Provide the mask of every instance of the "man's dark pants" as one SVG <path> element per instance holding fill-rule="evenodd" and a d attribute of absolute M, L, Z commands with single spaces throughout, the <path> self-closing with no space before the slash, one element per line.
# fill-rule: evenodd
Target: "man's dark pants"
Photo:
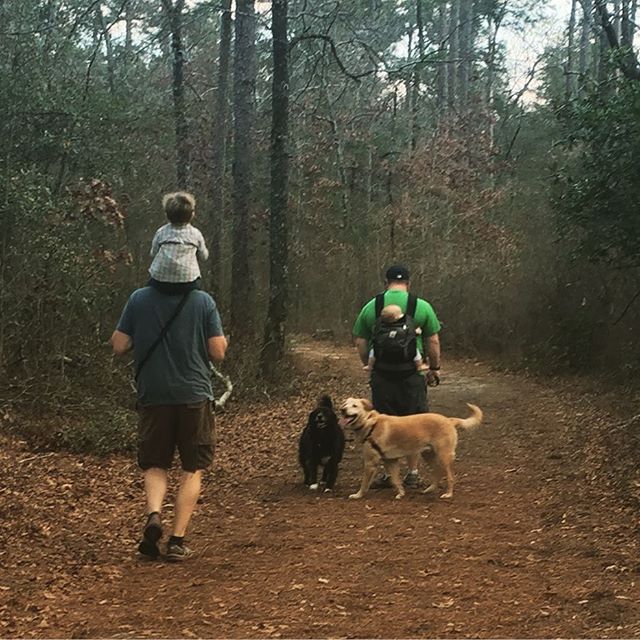
<path fill-rule="evenodd" d="M 402 416 L 428 412 L 427 390 L 424 377 L 416 372 L 404 378 L 387 376 L 374 370 L 372 373 L 370 382 L 372 395 L 372 401 L 375 411 L 389 415 Z M 382 483 L 377 488 L 387 486 L 388 480 L 386 474 L 376 482 Z M 423 458 L 429 457 L 428 450 L 423 453 Z"/>
<path fill-rule="evenodd" d="M 372 373 L 370 382 L 372 395 L 372 402 L 375 410 L 384 414 L 401 416 L 428 412 L 427 392 L 424 377 L 416 372 L 406 377 L 392 377 L 375 370 Z"/>

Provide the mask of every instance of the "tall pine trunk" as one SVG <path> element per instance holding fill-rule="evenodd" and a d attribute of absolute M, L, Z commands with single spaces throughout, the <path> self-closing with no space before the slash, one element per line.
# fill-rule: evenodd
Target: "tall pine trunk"
<path fill-rule="evenodd" d="M 470 90 L 469 86 L 474 45 L 473 41 L 474 37 L 473 22 L 474 18 L 473 11 L 473 0 L 461 0 L 459 11 L 459 25 L 458 29 L 459 35 L 459 44 L 458 48 L 460 60 L 457 69 L 457 88 L 459 100 L 462 109 L 467 109 Z"/>
<path fill-rule="evenodd" d="M 438 62 L 436 72 L 436 102 L 438 117 L 440 117 L 446 105 L 446 83 L 447 79 L 446 72 L 446 66 L 444 62 Z M 439 44 L 440 55 L 444 58 L 444 51 L 447 34 L 446 33 L 447 19 L 446 2 L 441 2 L 438 7 L 437 20 L 437 32 L 436 37 Z"/>
<path fill-rule="evenodd" d="M 273 0 L 272 10 L 273 65 L 272 102 L 271 161 L 270 210 L 269 228 L 270 242 L 270 283 L 268 312 L 265 327 L 263 348 L 261 355 L 261 366 L 265 375 L 271 376 L 282 359 L 285 347 L 285 327 L 288 315 L 288 224 L 287 220 L 288 202 L 288 121 L 289 99 L 288 47 L 287 34 L 287 0 Z"/>
<path fill-rule="evenodd" d="M 182 39 L 182 14 L 184 6 L 184 0 L 175 0 L 175 4 L 170 0 L 161 0 L 167 18 L 171 35 L 171 43 L 173 66 L 172 88 L 174 107 L 174 115 L 176 143 L 176 174 L 178 187 L 183 190 L 188 187 L 190 172 L 190 159 L 188 139 L 188 125 L 186 111 L 184 85 L 184 51 Z"/>
<path fill-rule="evenodd" d="M 578 67 L 579 75 L 580 91 L 583 92 L 586 84 L 589 80 L 591 64 L 591 37 L 593 26 L 592 0 L 582 0 L 583 17 L 582 19 L 580 43 Z"/>
<path fill-rule="evenodd" d="M 457 105 L 457 72 L 459 61 L 459 22 L 460 0 L 452 0 L 451 3 L 448 28 L 449 34 L 449 42 L 448 55 L 449 59 L 447 73 L 447 89 L 448 97 L 447 102 L 449 109 L 455 109 Z"/>
<path fill-rule="evenodd" d="M 578 0 L 572 0 L 568 27 L 567 42 L 567 50 L 565 72 L 565 98 L 568 100 L 575 95 L 575 76 L 574 61 L 575 53 L 574 48 L 575 30 L 576 22 L 577 4 Z"/>
<path fill-rule="evenodd" d="M 225 188 L 226 147 L 227 129 L 229 71 L 230 62 L 232 27 L 231 0 L 223 0 L 221 20 L 217 84 L 214 109 L 212 139 L 211 213 L 210 218 L 211 233 L 210 237 L 211 255 L 210 269 L 212 282 L 210 287 L 219 294 L 221 289 L 221 264 L 222 236 L 225 202 L 224 198 Z"/>
<path fill-rule="evenodd" d="M 417 52 L 417 59 L 414 64 L 411 103 L 411 132 L 410 149 L 415 150 L 418 141 L 420 125 L 420 108 L 421 96 L 420 89 L 422 81 L 422 69 L 424 64 L 425 48 L 424 23 L 422 0 L 415 0 L 416 6 Z"/>
<path fill-rule="evenodd" d="M 250 211 L 252 200 L 252 191 L 254 160 L 253 135 L 255 115 L 255 85 L 256 81 L 255 46 L 256 21 L 254 0 L 236 0 L 234 67 L 234 96 L 233 103 L 234 119 L 233 190 L 232 194 L 233 208 L 231 296 L 231 320 L 233 332 L 245 336 L 252 327 L 252 290 L 249 265 Z"/>

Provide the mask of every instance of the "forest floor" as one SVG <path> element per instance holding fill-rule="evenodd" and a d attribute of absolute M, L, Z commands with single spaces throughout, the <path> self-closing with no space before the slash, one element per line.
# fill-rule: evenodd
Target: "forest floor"
<path fill-rule="evenodd" d="M 188 539 L 198 556 L 180 565 L 146 561 L 136 556 L 136 544 L 143 522 L 143 488 L 133 460 L 34 452 L 16 438 L 0 438 L 0 637 L 256 637 L 447 637 L 518 638 L 565 637 L 640 637 L 640 563 L 637 514 L 604 485 L 593 482 L 573 444 L 582 424 L 614 419 L 575 390 L 550 386 L 520 375 L 495 372 L 481 362 L 448 360 L 443 385 L 429 393 L 432 411 L 466 417 L 466 401 L 482 406 L 486 420 L 478 430 L 462 433 L 458 451 L 456 495 L 451 502 L 410 490 L 403 500 L 395 501 L 391 490 L 372 491 L 361 502 L 346 499 L 359 484 L 361 452 L 349 441 L 334 494 L 318 494 L 305 489 L 297 462 L 297 439 L 318 394 L 328 392 L 336 399 L 367 394 L 366 380 L 353 350 L 323 342 L 302 341 L 296 346 L 297 388 L 287 397 L 234 406 L 217 418 L 218 446 L 214 470 L 207 480 Z M 165 521 L 171 520 L 171 501 L 165 506 Z"/>

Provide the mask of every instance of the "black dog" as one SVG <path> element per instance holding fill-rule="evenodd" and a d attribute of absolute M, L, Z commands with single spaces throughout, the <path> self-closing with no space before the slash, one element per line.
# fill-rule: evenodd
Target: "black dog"
<path fill-rule="evenodd" d="M 306 426 L 301 435 L 299 442 L 299 460 L 304 472 L 304 483 L 312 490 L 318 490 L 318 467 L 322 464 L 323 470 L 321 483 L 325 485 L 325 491 L 333 489 L 338 473 L 338 467 L 343 455 L 345 444 L 345 437 L 335 414 L 331 399 L 324 394 L 319 400 L 316 408 L 311 412 Z"/>

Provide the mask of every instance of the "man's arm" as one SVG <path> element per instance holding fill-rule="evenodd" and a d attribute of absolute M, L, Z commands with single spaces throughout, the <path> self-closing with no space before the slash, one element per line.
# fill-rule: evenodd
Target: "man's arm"
<path fill-rule="evenodd" d="M 119 330 L 115 330 L 112 335 L 110 340 L 112 347 L 114 353 L 119 356 L 123 355 L 130 351 L 133 347 L 133 343 L 131 337 L 127 334 Z"/>
<path fill-rule="evenodd" d="M 440 351 L 440 346 L 439 335 L 436 333 L 428 337 L 427 351 L 429 363 L 429 367 L 433 369 L 439 369 L 441 364 L 440 359 L 441 356 Z"/>
<path fill-rule="evenodd" d="M 355 344 L 358 351 L 358 354 L 362 362 L 365 367 L 368 363 L 369 357 L 369 344 L 367 339 L 358 337 L 355 337 Z"/>
<path fill-rule="evenodd" d="M 215 336 L 208 339 L 207 344 L 207 349 L 210 360 L 214 362 L 220 362 L 224 360 L 228 344 L 227 340 L 225 336 Z"/>

